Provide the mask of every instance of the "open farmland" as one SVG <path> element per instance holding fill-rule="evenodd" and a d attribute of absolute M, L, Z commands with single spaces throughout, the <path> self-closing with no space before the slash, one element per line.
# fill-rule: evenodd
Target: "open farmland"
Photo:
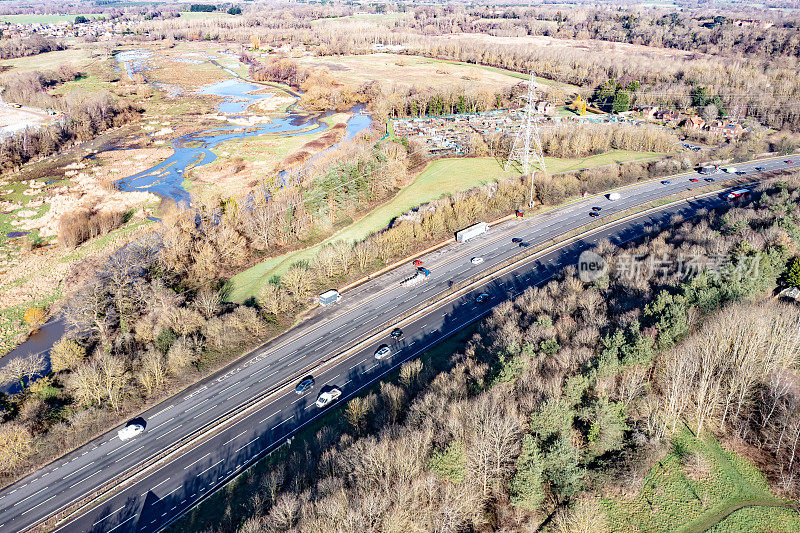
<path fill-rule="evenodd" d="M 414 87 L 419 88 L 436 87 L 440 89 L 466 86 L 497 90 L 520 83 L 519 77 L 499 70 L 490 70 L 463 63 L 448 64 L 420 57 L 386 53 L 336 57 L 305 57 L 300 60 L 300 64 L 312 67 L 327 67 L 340 81 L 358 86 L 371 81 L 391 82 L 399 87 Z"/>

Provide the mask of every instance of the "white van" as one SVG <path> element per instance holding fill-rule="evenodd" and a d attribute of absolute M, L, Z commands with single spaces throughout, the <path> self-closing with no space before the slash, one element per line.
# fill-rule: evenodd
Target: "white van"
<path fill-rule="evenodd" d="M 616 192 L 612 192 L 607 195 L 607 198 L 611 201 L 615 201 L 620 199 L 621 197 L 620 193 Z"/>

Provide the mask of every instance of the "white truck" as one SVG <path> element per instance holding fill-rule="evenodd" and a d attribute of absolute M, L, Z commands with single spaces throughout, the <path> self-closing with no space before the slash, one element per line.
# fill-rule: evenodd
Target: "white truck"
<path fill-rule="evenodd" d="M 320 305 L 324 306 L 332 304 L 338 301 L 341 297 L 338 291 L 334 289 L 332 289 L 325 292 L 320 295 L 318 300 Z"/>
<path fill-rule="evenodd" d="M 484 222 L 480 222 L 461 230 L 456 233 L 456 242 L 464 242 L 484 233 L 488 231 L 488 223 Z"/>
<path fill-rule="evenodd" d="M 401 286 L 407 288 L 411 288 L 425 281 L 430 274 L 430 270 L 420 267 L 414 275 L 401 281 Z"/>

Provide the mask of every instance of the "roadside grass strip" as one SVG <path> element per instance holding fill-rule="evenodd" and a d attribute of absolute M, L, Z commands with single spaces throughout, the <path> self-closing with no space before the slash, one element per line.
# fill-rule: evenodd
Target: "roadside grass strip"
<path fill-rule="evenodd" d="M 669 452 L 651 468 L 645 477 L 639 493 L 631 498 L 609 498 L 601 500 L 611 531 L 654 531 L 699 532 L 712 528 L 716 531 L 800 531 L 800 516 L 793 508 L 793 502 L 773 496 L 764 477 L 751 462 L 725 449 L 711 435 L 696 439 L 685 426 L 672 439 Z"/>

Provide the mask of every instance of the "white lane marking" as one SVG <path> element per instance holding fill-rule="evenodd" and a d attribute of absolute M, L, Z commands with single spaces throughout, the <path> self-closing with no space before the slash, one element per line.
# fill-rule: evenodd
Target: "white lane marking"
<path fill-rule="evenodd" d="M 95 462 L 93 461 L 86 465 L 66 475 L 63 479 L 66 479 L 77 473 L 86 468 L 90 466 Z"/>
<path fill-rule="evenodd" d="M 280 370 L 276 370 L 270 374 L 259 380 L 258 381 L 259 383 L 263 381 L 277 373 Z M 267 367 L 264 369 L 268 368 L 270 367 Z"/>
<path fill-rule="evenodd" d="M 44 488 L 40 489 L 36 492 L 21 500 L 15 504 L 14 505 L 14 506 L 25 501 L 30 498 L 43 491 L 47 489 L 49 487 L 42 487 Z"/>
<path fill-rule="evenodd" d="M 108 531 L 107 533 L 110 533 L 124 524 L 132 519 L 137 515 L 135 514 L 134 514 L 122 522 L 121 522 L 116 526 Z"/>
<path fill-rule="evenodd" d="M 101 470 L 97 470 L 97 471 L 84 478 L 79 481 L 76 482 L 74 486 L 84 481 L 85 481 L 98 474 L 102 471 Z"/>
<path fill-rule="evenodd" d="M 216 405 L 196 415 L 192 418 L 193 420 L 198 417 L 203 415 L 204 414 L 208 413 L 208 412 L 216 407 Z"/>
<path fill-rule="evenodd" d="M 49 498 L 30 508 L 22 513 L 22 515 L 24 515 L 47 502 L 52 499 L 56 497 L 56 495 L 54 495 Z"/>
<path fill-rule="evenodd" d="M 220 464 L 225 460 L 223 459 L 212 465 L 206 469 L 200 472 L 198 475 L 199 476 L 203 474 L 209 470 Z"/>
<path fill-rule="evenodd" d="M 236 453 L 243 449 L 247 447 L 258 439 L 258 437 L 255 438 L 247 443 L 241 447 L 234 451 L 234 453 Z"/>
<path fill-rule="evenodd" d="M 273 413 L 269 415 L 265 418 L 259 422 L 259 424 L 263 424 L 265 421 L 281 412 L 281 410 L 278 411 Z"/>
<path fill-rule="evenodd" d="M 157 437 L 156 436 L 156 440 L 158 440 L 163 437 L 176 430 L 183 426 L 181 424 L 172 429 Z"/>
<path fill-rule="evenodd" d="M 210 397 L 184 410 L 184 413 L 187 413 L 192 410 L 198 407 L 207 401 L 208 401 L 212 398 Z"/>
<path fill-rule="evenodd" d="M 224 443 L 223 446 L 224 446 L 230 443 L 235 440 L 242 435 L 246 433 L 246 429 L 245 431 L 243 431 L 237 435 L 233 437 Z"/>
<path fill-rule="evenodd" d="M 174 407 L 174 405 L 171 405 L 167 407 L 156 413 L 150 417 L 152 419 L 156 417 Z"/>
<path fill-rule="evenodd" d="M 130 452 L 124 456 L 118 459 L 115 462 L 122 460 L 126 458 L 132 454 L 144 448 L 144 445 L 142 445 L 142 446 Z"/>
<path fill-rule="evenodd" d="M 92 525 L 94 526 L 101 522 L 107 518 L 115 514 L 126 507 L 124 505 L 119 508 L 113 511 L 107 515 L 101 518 Z"/>
<path fill-rule="evenodd" d="M 158 487 L 167 482 L 170 478 L 171 477 L 168 477 L 156 485 L 152 487 L 146 492 L 140 495 L 142 497 L 144 497 L 147 493 L 152 491 L 156 489 Z"/>
<path fill-rule="evenodd" d="M 181 484 L 174 489 L 168 493 L 162 496 L 156 500 L 156 504 L 159 500 L 160 501 L 178 490 L 181 488 Z"/>
<path fill-rule="evenodd" d="M 271 428 L 270 427 L 270 431 L 271 431 L 277 428 L 277 427 L 290 420 L 295 416 L 293 415 L 290 416 L 290 417 L 282 421 Z"/>
<path fill-rule="evenodd" d="M 210 455 L 210 451 L 203 456 L 195 460 L 195 461 L 184 467 L 184 471 L 185 470 L 189 468 L 206 457 Z"/>

